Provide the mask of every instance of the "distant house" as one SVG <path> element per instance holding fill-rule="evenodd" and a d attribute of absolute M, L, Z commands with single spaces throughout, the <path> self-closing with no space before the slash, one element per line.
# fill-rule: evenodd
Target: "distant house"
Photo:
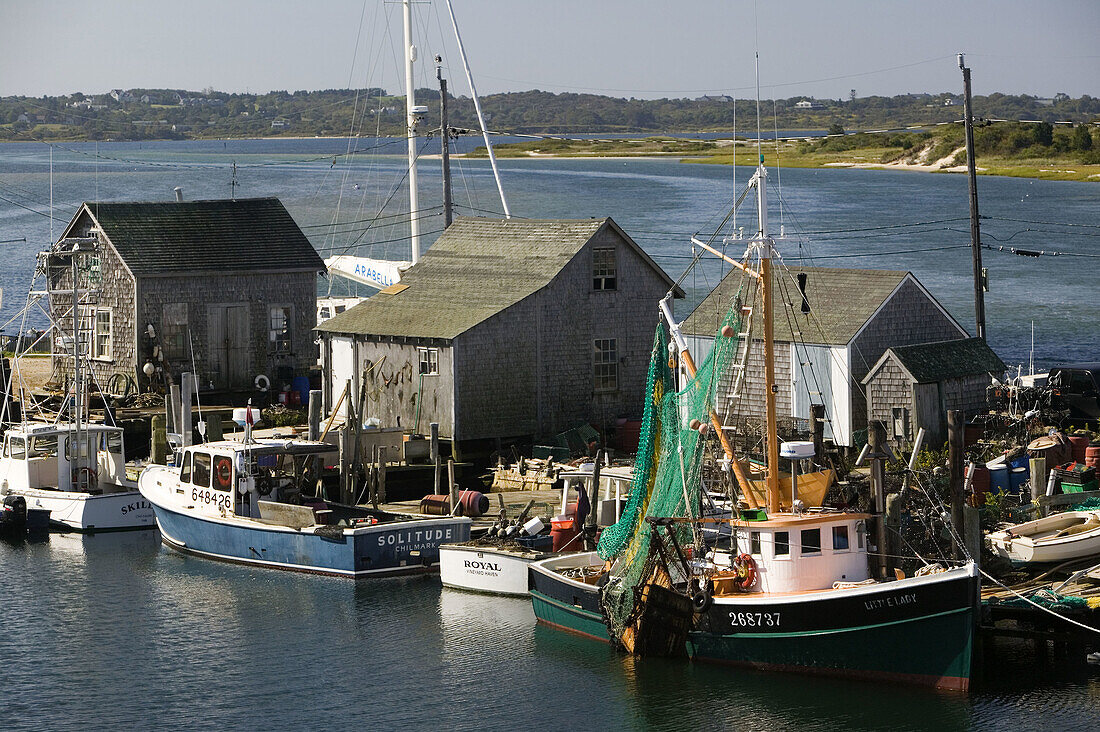
<path fill-rule="evenodd" d="M 802 100 L 793 105 L 798 109 L 823 109 L 825 105 L 820 102 L 812 100 Z"/>
<path fill-rule="evenodd" d="M 474 451 L 492 447 L 496 440 L 526 440 L 563 431 L 585 422 L 604 428 L 622 416 L 640 416 L 659 299 L 671 289 L 682 295 L 668 276 L 611 218 L 584 220 L 506 220 L 458 217 L 398 283 L 318 326 L 326 375 L 325 402 L 331 409 L 350 381 L 353 393 L 369 393 L 368 416 L 377 416 L 385 426 L 425 432 L 431 422 L 439 423 L 441 434 Z"/>
<path fill-rule="evenodd" d="M 948 410 L 961 410 L 967 418 L 987 410 L 987 388 L 991 383 L 991 376 L 1005 372 L 1005 365 L 982 338 L 963 339 L 889 348 L 862 380 L 867 396 L 868 419 L 885 422 L 888 439 L 900 446 L 912 443 L 918 429 L 924 428 L 926 432 L 925 444 L 931 447 L 942 446 L 947 439 L 946 420 Z"/>
<path fill-rule="evenodd" d="M 889 347 L 964 338 L 969 335 L 910 272 L 807 267 L 773 269 L 775 300 L 772 311 L 776 347 L 775 368 L 779 419 L 792 427 L 809 418 L 811 403 L 826 406 L 826 436 L 838 445 L 853 446 L 855 432 L 866 428 L 867 410 L 861 380 Z M 731 424 L 760 421 L 764 414 L 764 388 L 761 314 L 758 307 L 752 314 L 752 344 L 746 364 L 745 388 L 735 401 L 723 395 L 716 409 Z M 703 300 L 682 326 L 699 361 L 708 354 L 720 321 L 733 303 L 740 281 L 740 273 L 735 269 Z M 806 276 L 806 313 L 796 284 L 800 275 Z M 734 381 L 732 373 L 724 375 L 719 394 L 728 395 Z M 746 343 L 742 341 L 735 359 L 741 361 Z M 794 293 L 792 298 L 784 298 L 782 293 Z"/>
<path fill-rule="evenodd" d="M 290 123 L 286 120 L 282 119 L 277 119 L 272 121 L 270 125 L 272 129 L 281 129 L 289 127 Z"/>
<path fill-rule="evenodd" d="M 231 389 L 251 387 L 256 376 L 263 373 L 272 379 L 308 368 L 316 359 L 312 330 L 315 320 L 316 275 L 326 267 L 278 198 L 181 202 L 84 203 L 63 232 L 60 247 L 73 238 L 93 238 L 95 250 L 80 257 L 81 329 L 89 345 L 93 375 L 104 388 L 115 374 L 144 381 L 143 367 L 149 363 L 178 377 L 182 371 L 197 371 L 203 385 Z M 54 336 L 54 371 L 64 376 L 72 374 L 72 301 L 71 270 L 67 260 L 60 260 L 58 268 L 50 270 L 51 312 L 61 328 Z"/>

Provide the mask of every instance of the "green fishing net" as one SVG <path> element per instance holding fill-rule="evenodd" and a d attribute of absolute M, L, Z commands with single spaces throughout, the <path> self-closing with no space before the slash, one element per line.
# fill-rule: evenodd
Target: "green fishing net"
<path fill-rule="evenodd" d="M 710 353 L 698 367 L 696 375 L 677 393 L 670 357 L 668 340 L 662 323 L 657 326 L 647 378 L 646 401 L 630 498 L 619 521 L 602 532 L 598 545 L 598 554 L 603 560 L 615 562 L 608 582 L 601 592 L 601 603 L 613 637 L 619 637 L 635 606 L 636 589 L 645 581 L 643 570 L 650 552 L 651 527 L 645 517 L 696 517 L 699 511 L 704 451 L 708 440 L 716 440 L 711 419 L 721 378 L 737 350 L 738 334 L 742 329 L 739 291 L 718 329 Z M 678 524 L 672 529 L 683 546 L 693 542 L 693 527 L 687 524 Z M 690 426 L 694 420 L 707 425 L 706 436 Z M 723 329 L 732 336 L 722 336 Z"/>

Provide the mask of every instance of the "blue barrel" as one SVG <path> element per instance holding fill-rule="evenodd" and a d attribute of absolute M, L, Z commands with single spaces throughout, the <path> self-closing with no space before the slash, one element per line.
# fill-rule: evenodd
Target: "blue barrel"
<path fill-rule="evenodd" d="M 300 397 L 300 404 L 304 406 L 308 405 L 308 401 L 310 388 L 310 384 L 309 377 L 305 376 L 298 376 L 292 378 L 291 385 L 291 390 L 299 393 Z"/>
<path fill-rule="evenodd" d="M 1030 479 L 1029 469 L 1025 467 L 1013 467 L 1010 472 L 1010 492 L 1015 493 L 1019 493 L 1021 489 Z"/>
<path fill-rule="evenodd" d="M 990 477 L 990 490 L 994 492 L 1007 492 L 1011 491 L 1009 466 L 1005 465 L 1000 466 L 989 467 Z"/>

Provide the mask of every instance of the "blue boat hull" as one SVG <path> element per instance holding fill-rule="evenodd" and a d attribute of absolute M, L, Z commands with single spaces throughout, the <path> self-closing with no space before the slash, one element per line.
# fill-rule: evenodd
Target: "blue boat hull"
<path fill-rule="evenodd" d="M 441 543 L 468 541 L 470 534 L 470 519 L 442 518 L 404 521 L 348 530 L 338 535 L 315 534 L 312 529 L 299 530 L 273 526 L 244 525 L 183 514 L 157 505 L 155 510 L 163 542 L 176 550 L 218 560 L 297 571 L 357 578 L 428 572 L 436 568 L 439 560 L 438 548 Z"/>

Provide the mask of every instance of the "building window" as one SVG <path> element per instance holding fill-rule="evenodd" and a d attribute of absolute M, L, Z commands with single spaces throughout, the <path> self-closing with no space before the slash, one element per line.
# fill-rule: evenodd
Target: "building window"
<path fill-rule="evenodd" d="M 615 249 L 602 247 L 593 249 L 593 289 L 599 291 L 616 290 L 616 270 Z"/>
<path fill-rule="evenodd" d="M 821 536 L 820 529 L 801 530 L 801 555 L 821 554 Z"/>
<path fill-rule="evenodd" d="M 781 556 L 788 556 L 790 552 L 789 532 L 783 531 L 785 532 L 775 532 L 774 537 L 774 554 L 776 557 Z"/>
<path fill-rule="evenodd" d="M 97 309 L 95 313 L 93 350 L 93 359 L 109 360 L 111 356 L 112 324 L 112 313 L 110 309 Z"/>
<path fill-rule="evenodd" d="M 833 551 L 849 551 L 849 541 L 848 526 L 833 526 Z"/>
<path fill-rule="evenodd" d="M 292 310 L 291 306 L 271 306 L 269 312 L 269 351 L 274 354 L 289 354 L 291 350 L 291 332 Z"/>
<path fill-rule="evenodd" d="M 160 343 L 164 357 L 170 362 L 177 361 L 186 361 L 190 359 L 188 334 L 189 322 L 187 303 L 171 303 L 163 305 L 162 314 L 162 323 L 160 335 Z"/>
<path fill-rule="evenodd" d="M 419 358 L 419 375 L 438 375 L 439 371 L 439 348 L 430 348 L 422 347 L 418 348 Z"/>
<path fill-rule="evenodd" d="M 599 339 L 594 341 L 594 391 L 613 391 L 617 389 L 617 367 L 618 363 L 616 339 Z"/>
<path fill-rule="evenodd" d="M 892 408 L 893 438 L 901 440 L 909 440 L 909 408 Z"/>

